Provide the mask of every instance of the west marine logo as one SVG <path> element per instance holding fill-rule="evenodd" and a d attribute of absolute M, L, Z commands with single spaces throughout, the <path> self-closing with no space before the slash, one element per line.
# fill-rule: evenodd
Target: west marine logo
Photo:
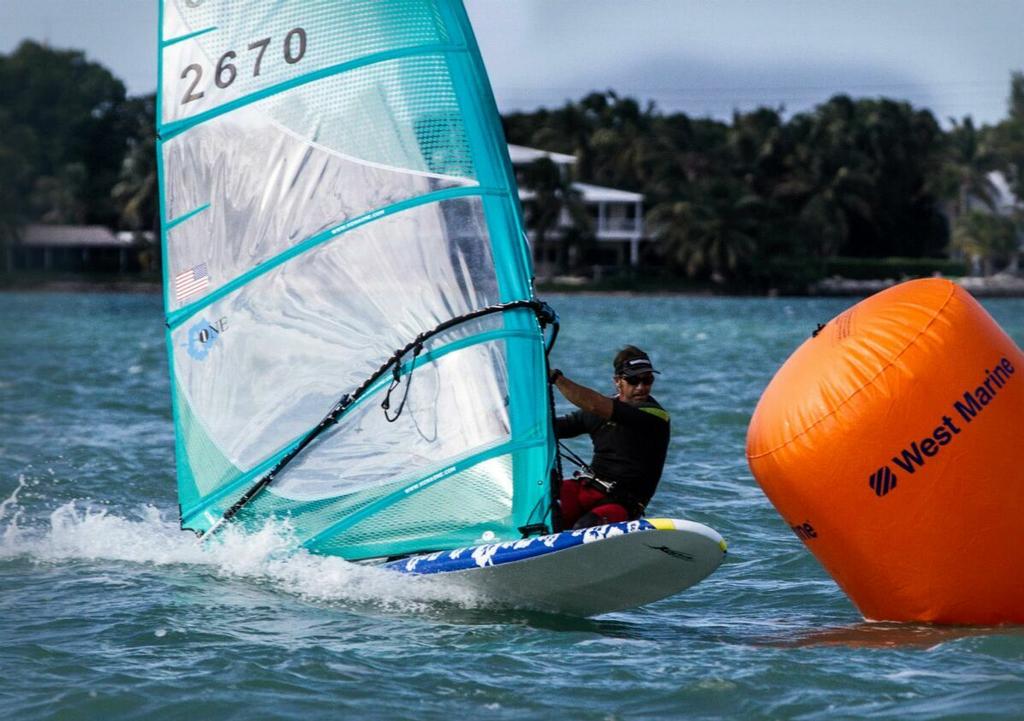
<path fill-rule="evenodd" d="M 930 434 L 914 439 L 891 457 L 891 462 L 911 477 L 918 471 L 923 471 L 930 459 L 936 457 L 976 420 L 978 415 L 988 406 L 1002 397 L 1001 390 L 1015 377 L 1016 367 L 1004 356 L 993 366 L 995 370 L 984 368 L 984 380 L 972 390 L 968 388 L 951 403 L 954 414 L 941 415 Z M 886 464 L 870 476 L 870 486 L 879 497 L 884 496 L 896 486 L 896 476 Z"/>
<path fill-rule="evenodd" d="M 883 466 L 870 476 L 869 481 L 870 486 L 879 497 L 884 496 L 897 486 L 897 477 L 888 466 Z"/>

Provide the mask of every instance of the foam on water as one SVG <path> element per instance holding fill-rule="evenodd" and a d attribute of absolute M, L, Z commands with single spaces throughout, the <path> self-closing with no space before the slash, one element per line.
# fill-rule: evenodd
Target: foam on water
<path fill-rule="evenodd" d="M 177 520 L 152 505 L 143 505 L 133 514 L 119 515 L 91 501 L 71 501 L 58 506 L 43 522 L 27 523 L 17 495 L 28 485 L 22 476 L 17 487 L 0 505 L 0 559 L 28 558 L 34 562 L 53 564 L 81 561 L 113 561 L 161 567 L 185 567 L 208 576 L 258 581 L 310 601 L 374 606 L 392 611 L 420 611 L 443 604 L 469 609 L 480 607 L 485 601 L 478 593 L 455 586 L 437 577 L 412 577 L 339 558 L 312 554 L 298 546 L 286 521 L 267 522 L 260 530 L 246 532 L 239 526 L 227 526 L 208 542 L 200 543 L 193 534 L 180 530 Z"/>

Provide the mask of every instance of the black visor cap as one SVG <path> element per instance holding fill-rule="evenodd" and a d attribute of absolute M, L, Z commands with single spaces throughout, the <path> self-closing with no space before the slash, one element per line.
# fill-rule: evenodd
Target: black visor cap
<path fill-rule="evenodd" d="M 659 374 L 661 372 L 654 369 L 650 359 L 646 357 L 639 357 L 624 362 L 617 367 L 615 371 L 617 376 L 628 377 L 633 377 L 649 373 Z"/>

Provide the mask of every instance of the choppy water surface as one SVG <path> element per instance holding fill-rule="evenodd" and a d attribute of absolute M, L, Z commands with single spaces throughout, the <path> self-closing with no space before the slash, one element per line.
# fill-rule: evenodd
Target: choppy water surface
<path fill-rule="evenodd" d="M 964 629 L 866 623 L 778 517 L 751 477 L 743 457 L 746 426 L 757 399 L 777 367 L 813 329 L 853 300 L 581 297 L 551 297 L 564 322 L 554 362 L 573 377 L 602 389 L 610 385 L 610 357 L 624 341 L 650 348 L 663 372 L 654 392 L 673 415 L 674 438 L 665 479 L 650 513 L 699 520 L 719 530 L 730 542 L 730 557 L 717 573 L 689 592 L 641 609 L 586 620 L 486 609 L 474 597 L 331 559 L 295 553 L 273 528 L 247 538 L 229 532 L 220 547 L 203 551 L 177 527 L 172 430 L 160 301 L 157 295 L 0 294 L 0 717 L 17 719 L 308 719 L 353 717 L 434 719 L 671 718 L 843 719 L 1024 718 L 1024 629 Z M 1024 300 L 1008 299 L 984 303 L 1018 343 L 1024 342 Z"/>

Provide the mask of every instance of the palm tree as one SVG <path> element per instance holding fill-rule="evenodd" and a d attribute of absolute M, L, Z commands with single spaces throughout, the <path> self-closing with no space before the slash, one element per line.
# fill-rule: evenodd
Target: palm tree
<path fill-rule="evenodd" d="M 142 142 L 133 145 L 124 158 L 120 179 L 110 193 L 118 206 L 121 222 L 125 228 L 133 230 L 154 229 L 156 214 L 157 183 L 153 145 Z"/>
<path fill-rule="evenodd" d="M 31 200 L 39 220 L 44 223 L 63 224 L 85 224 L 88 214 L 88 209 L 85 197 L 89 171 L 83 163 L 75 162 L 62 166 L 55 176 L 45 176 L 37 179 L 32 193 Z"/>
<path fill-rule="evenodd" d="M 1014 72 L 1011 77 L 1008 117 L 989 130 L 988 137 L 996 167 L 1004 176 L 1015 199 L 1015 204 L 1012 210 L 1012 218 L 1016 226 L 1018 238 L 1024 237 L 1024 73 Z M 1023 246 L 1018 246 L 1010 255 L 1010 270 L 1017 271 L 1019 253 Z"/>
<path fill-rule="evenodd" d="M 782 170 L 769 191 L 772 200 L 790 209 L 798 228 L 817 258 L 823 260 L 836 255 L 850 243 L 853 223 L 868 226 L 875 220 L 873 206 L 874 182 L 872 160 L 859 143 L 858 132 L 864 129 L 859 108 L 849 97 L 837 96 L 818 108 L 813 115 L 800 115 L 791 121 L 789 131 L 789 148 L 780 162 Z"/>
<path fill-rule="evenodd" d="M 757 251 L 757 230 L 758 220 L 764 208 L 763 200 L 740 183 L 724 179 L 715 179 L 693 200 L 668 201 L 653 208 L 647 217 L 648 227 L 658 241 L 661 251 L 670 264 L 685 271 L 689 277 L 708 277 L 717 282 L 736 277 Z"/>
<path fill-rule="evenodd" d="M 24 149 L 32 147 L 34 139 L 32 131 L 24 126 L 16 126 L 5 112 L 0 111 L 0 176 L 3 180 L 0 184 L 0 263 L 6 272 L 13 270 L 13 249 L 21 228 L 28 219 L 26 196 L 25 188 L 31 184 L 31 165 Z"/>
<path fill-rule="evenodd" d="M 547 240 L 560 231 L 564 218 L 568 216 L 570 232 L 562 232 L 556 255 L 556 264 L 559 272 L 567 272 L 569 263 L 570 245 L 577 247 L 584 246 L 592 235 L 592 221 L 586 211 L 580 193 L 573 188 L 570 180 L 556 163 L 546 157 L 541 157 L 526 166 L 521 173 L 522 187 L 531 195 L 524 204 L 525 223 L 533 231 L 534 257 L 539 266 L 546 266 L 548 262 Z"/>
<path fill-rule="evenodd" d="M 158 185 L 157 175 L 154 122 L 155 96 L 148 96 L 130 99 L 126 105 L 127 121 L 134 125 L 134 134 L 130 139 L 121 167 L 118 181 L 113 187 L 110 194 L 117 210 L 122 227 L 136 232 L 136 243 L 147 243 L 140 252 L 139 261 L 142 268 L 150 272 L 158 270 L 161 256 L 158 245 L 145 241 L 146 235 L 138 231 L 157 231 L 159 226 Z"/>
<path fill-rule="evenodd" d="M 808 157 L 811 146 L 803 145 L 798 148 L 796 171 L 773 188 L 773 199 L 796 208 L 797 223 L 817 257 L 822 260 L 835 256 L 847 243 L 850 236 L 852 219 L 871 222 L 873 214 L 870 198 L 872 186 L 871 177 L 865 172 L 844 164 L 833 168 L 828 158 Z"/>
<path fill-rule="evenodd" d="M 942 195 L 949 199 L 950 218 L 954 227 L 961 217 L 972 211 L 974 202 L 980 202 L 991 210 L 995 209 L 998 191 L 988 175 L 999 167 L 999 157 L 984 136 L 983 132 L 976 129 L 971 116 L 967 116 L 960 121 L 950 117 L 952 128 L 947 135 L 947 151 L 936 189 Z"/>
<path fill-rule="evenodd" d="M 1008 218 L 982 211 L 973 210 L 960 218 L 955 226 L 952 238 L 954 248 L 961 251 L 976 262 L 980 261 L 984 275 L 992 275 L 995 261 L 1007 259 L 1016 252 L 1018 245 L 1015 223 Z"/>

